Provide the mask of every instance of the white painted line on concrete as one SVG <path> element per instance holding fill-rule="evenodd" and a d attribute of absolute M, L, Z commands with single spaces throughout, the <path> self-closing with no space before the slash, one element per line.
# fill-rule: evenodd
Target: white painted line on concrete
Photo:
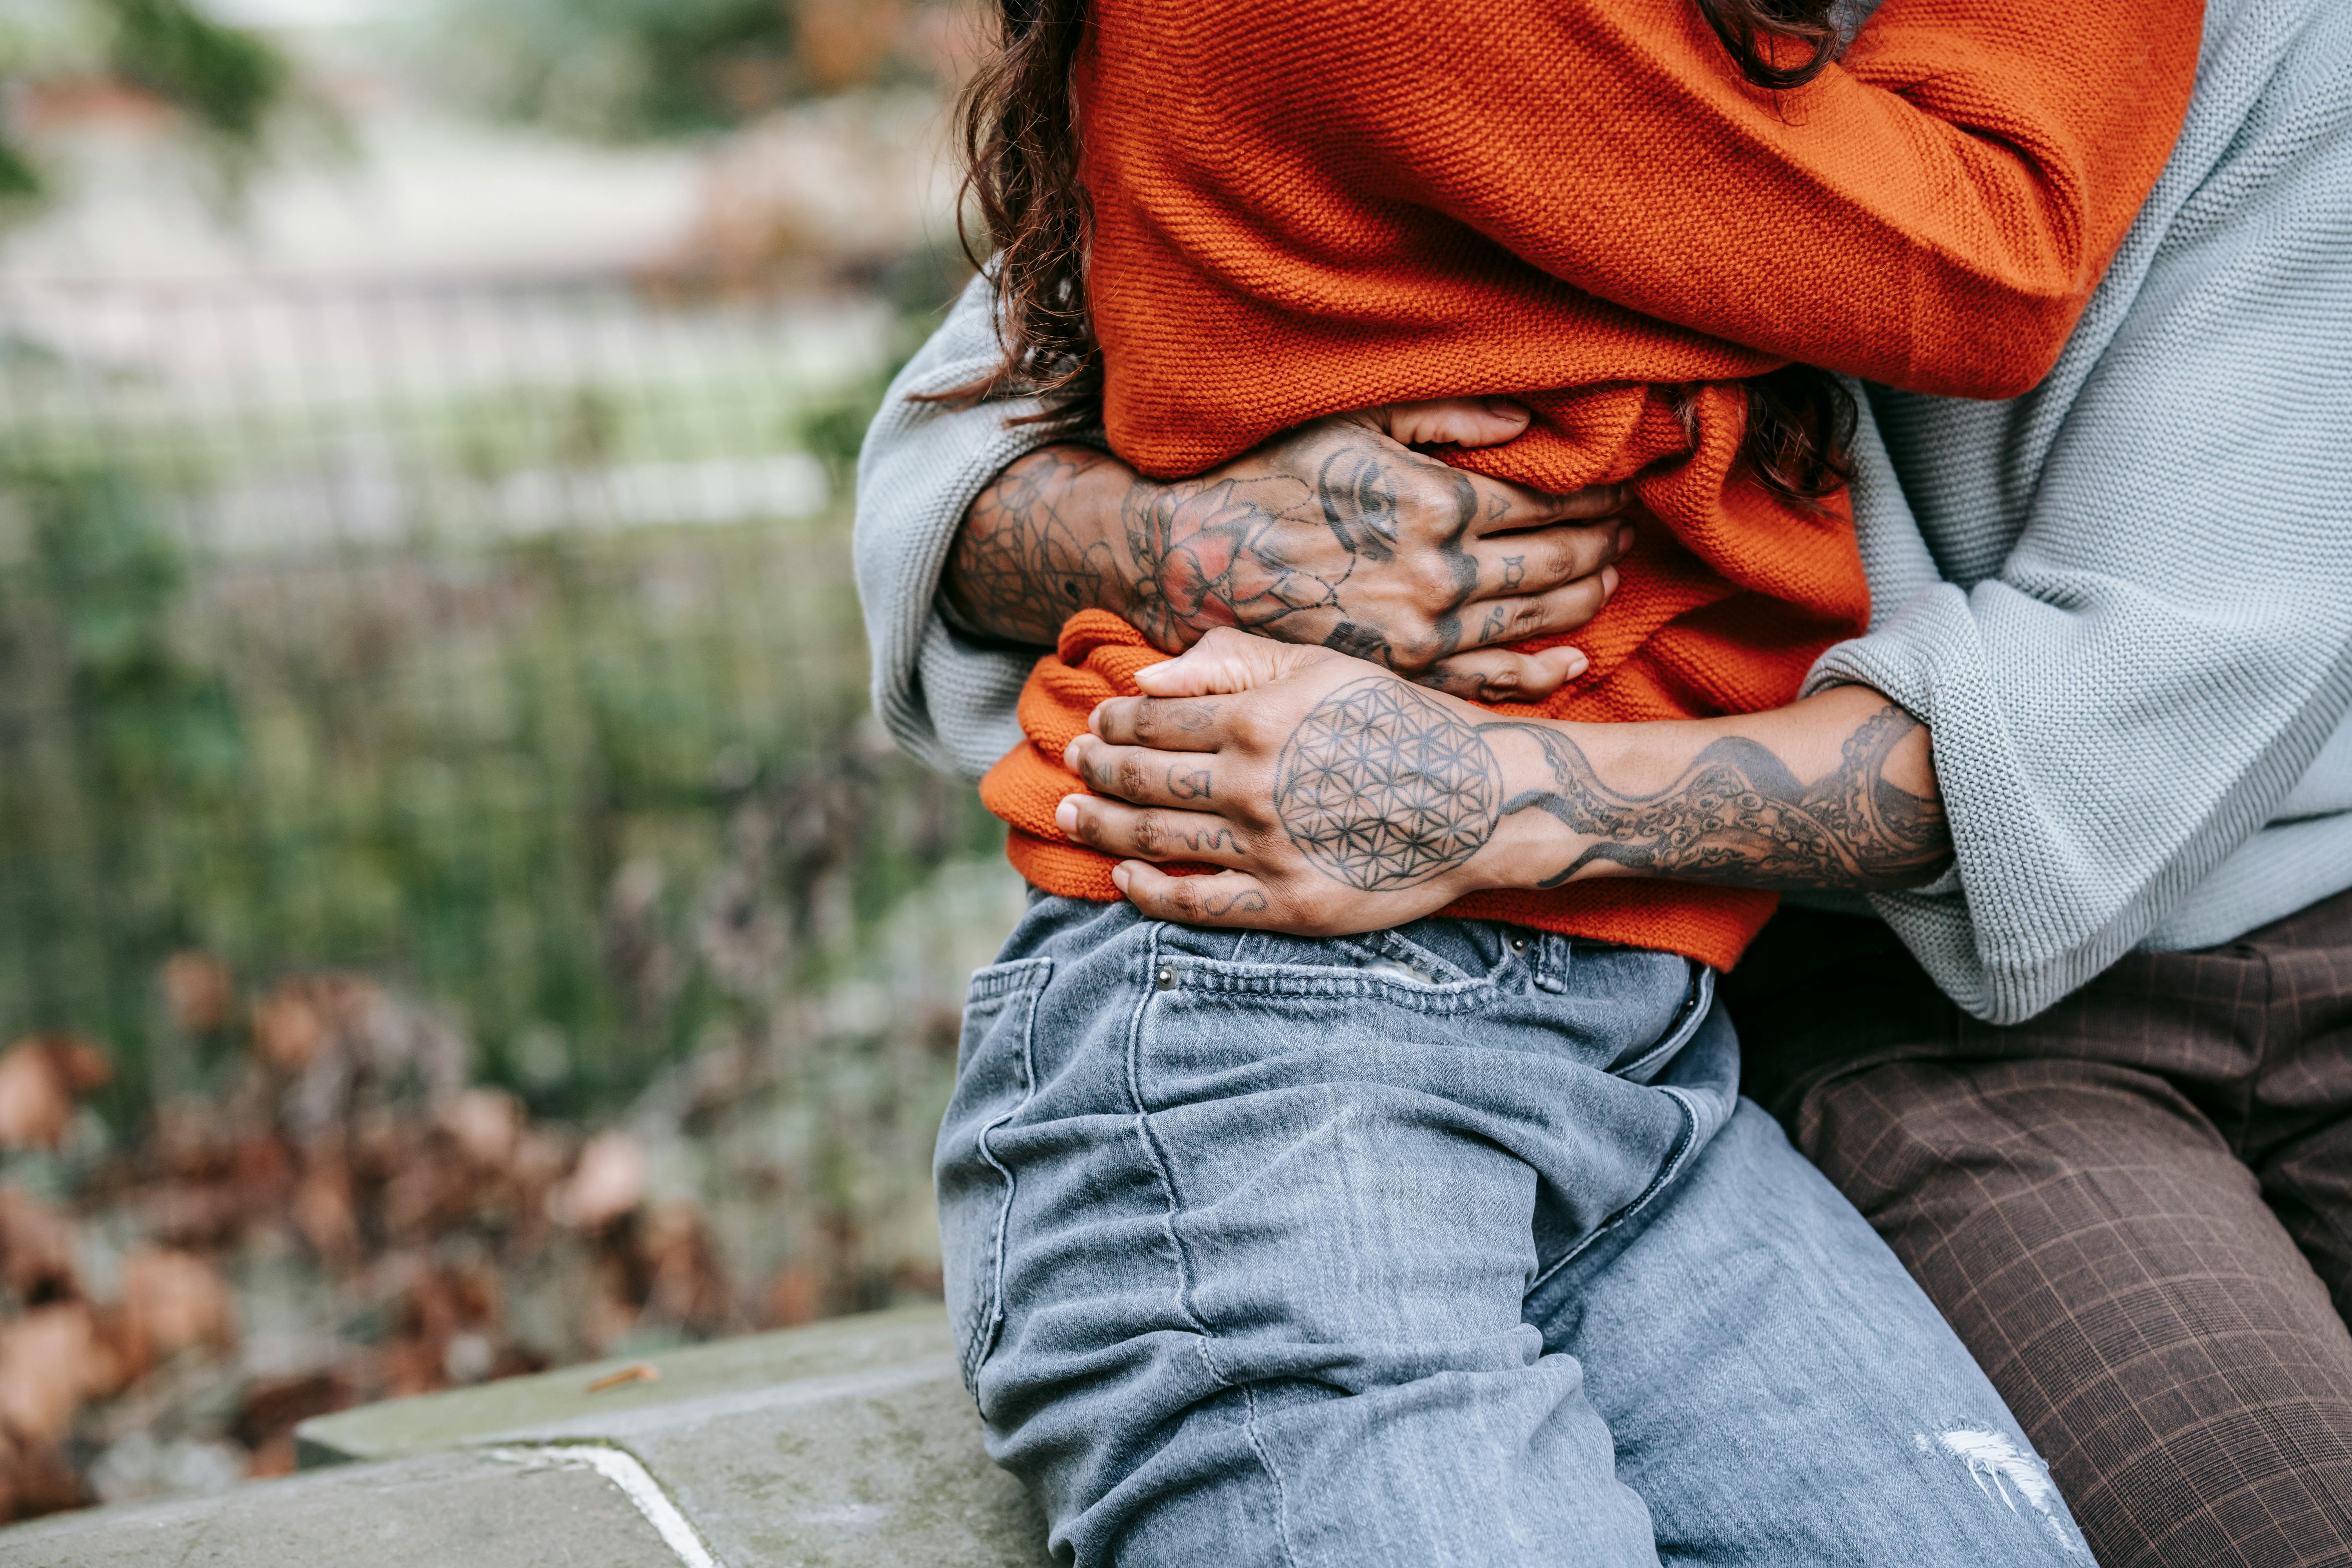
<path fill-rule="evenodd" d="M 619 1488 L 687 1568 L 723 1568 L 688 1518 L 675 1505 L 644 1465 L 627 1450 L 604 1444 L 574 1442 L 503 1446 L 487 1450 L 492 1458 L 520 1465 L 593 1468 Z"/>

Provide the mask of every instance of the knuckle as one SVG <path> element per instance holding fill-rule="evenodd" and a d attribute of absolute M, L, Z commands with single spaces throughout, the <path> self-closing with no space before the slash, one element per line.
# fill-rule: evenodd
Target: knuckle
<path fill-rule="evenodd" d="M 1417 552 L 1412 572 L 1412 579 L 1416 594 L 1424 604 L 1448 604 L 1457 595 L 1458 584 L 1452 566 L 1437 551 Z"/>
<path fill-rule="evenodd" d="M 1557 584 L 1580 579 L 1596 571 L 1604 558 L 1604 540 L 1588 531 L 1580 530 L 1559 540 L 1547 564 L 1548 583 Z"/>
<path fill-rule="evenodd" d="M 1129 836 L 1135 853 L 1145 858 L 1156 858 L 1168 841 L 1168 830 L 1163 817 L 1158 812 L 1145 812 L 1138 815 L 1129 826 Z"/>
<path fill-rule="evenodd" d="M 1143 791 L 1146 781 L 1145 770 L 1139 758 L 1130 754 L 1120 758 L 1115 765 L 1114 773 L 1116 792 L 1124 797 L 1131 799 L 1138 797 Z"/>

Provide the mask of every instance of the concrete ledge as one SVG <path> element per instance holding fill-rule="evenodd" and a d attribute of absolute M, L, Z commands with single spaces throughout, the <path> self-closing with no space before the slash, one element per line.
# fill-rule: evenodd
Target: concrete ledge
<path fill-rule="evenodd" d="M 0 1532 L 0 1565 L 108 1565 L 134 1563 L 349 1563 L 353 1568 L 405 1568 L 465 1561 L 536 1567 L 541 1562 L 728 1568 L 789 1563 L 836 1568 L 933 1563 L 1026 1568 L 1045 1563 L 1044 1521 L 1016 1483 L 987 1461 L 940 1310 L 927 1308 L 877 1314 L 347 1411 L 306 1423 L 297 1435 L 305 1465 L 336 1467 L 196 1501 L 95 1510 Z M 601 1377 L 643 1364 L 657 1376 L 588 1391 Z"/>
<path fill-rule="evenodd" d="M 0 1531 L 0 1563 L 14 1568 L 234 1568 L 331 1563 L 355 1568 L 447 1568 L 456 1563 L 499 1564 L 501 1568 L 572 1568 L 586 1562 L 616 1568 L 678 1568 L 678 1558 L 620 1489 L 592 1470 L 525 1467 L 482 1455 L 455 1453 L 260 1483 L 205 1499 L 63 1514 Z"/>

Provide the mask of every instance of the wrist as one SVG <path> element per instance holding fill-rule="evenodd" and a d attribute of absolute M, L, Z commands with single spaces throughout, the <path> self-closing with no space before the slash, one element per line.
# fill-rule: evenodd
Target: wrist
<path fill-rule="evenodd" d="M 1616 856 L 1584 857 L 1606 839 L 1605 815 L 1596 816 L 1591 786 L 1622 771 L 1644 767 L 1644 749 L 1659 746 L 1667 729 L 1683 729 L 1672 720 L 1643 724 L 1575 724 L 1566 720 L 1505 720 L 1478 726 L 1496 762 L 1500 817 L 1487 844 L 1465 868 L 1478 889 L 1538 889 L 1623 872 Z"/>
<path fill-rule="evenodd" d="M 1209 628 L 1197 619 L 1199 584 L 1189 596 L 1170 575 L 1195 563 L 1192 551 L 1169 548 L 1169 519 L 1198 488 L 1199 480 L 1160 481 L 1127 469 L 1116 494 L 1103 495 L 1099 503 L 1108 531 L 1105 544 L 1118 563 L 1116 582 L 1122 599 L 1110 607 L 1162 653 L 1180 655 L 1202 639 Z"/>
<path fill-rule="evenodd" d="M 1128 540 L 1122 515 L 1133 490 L 1151 485 L 1120 459 L 1093 448 L 1068 448 L 1075 470 L 1062 503 L 1074 532 L 1090 557 L 1109 563 L 1112 569 L 1097 575 L 1089 606 L 1125 616 L 1136 599 L 1139 573 Z"/>
<path fill-rule="evenodd" d="M 1529 720 L 1481 725 L 1481 731 L 1497 764 L 1499 822 L 1486 847 L 1465 868 L 1477 889 L 1524 890 L 1560 885 L 1597 837 L 1571 823 L 1580 816 L 1561 796 L 1559 759 L 1563 749 L 1592 759 L 1612 750 L 1634 726 Z M 1593 871 L 1605 871 L 1608 862 L 1595 862 Z"/>
<path fill-rule="evenodd" d="M 1025 644 L 1052 646 L 1068 616 L 1091 607 L 1123 613 L 1130 598 L 1124 581 L 1127 552 L 1118 511 L 1132 471 L 1118 459 L 1093 447 L 1064 444 L 1041 447 L 1009 464 L 971 503 L 950 551 L 940 585 L 939 605 L 950 623 L 969 633 Z"/>

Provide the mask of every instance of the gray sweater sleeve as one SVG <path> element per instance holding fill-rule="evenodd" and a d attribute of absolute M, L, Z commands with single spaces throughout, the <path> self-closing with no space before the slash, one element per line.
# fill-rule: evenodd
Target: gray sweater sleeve
<path fill-rule="evenodd" d="M 1041 649 L 978 643 L 948 626 L 934 605 L 942 570 L 968 505 L 1005 466 L 1052 439 L 1034 427 L 1007 422 L 1035 410 L 1034 402 L 1005 402 L 961 410 L 909 399 L 968 384 L 992 370 L 999 353 L 991 321 L 992 290 L 985 276 L 974 279 L 939 331 L 895 379 L 864 443 L 858 466 L 854 565 L 869 641 L 873 707 L 893 737 L 912 754 L 940 770 L 976 779 L 1020 741 L 1014 702 Z"/>
<path fill-rule="evenodd" d="M 1880 613 L 1869 633 L 1826 654 L 1808 689 L 1847 680 L 1878 687 L 1928 724 L 1958 850 L 1955 871 L 1931 889 L 1872 900 L 1954 999 L 1982 1018 L 2012 1022 L 2042 1009 L 2158 930 L 2211 872 L 2285 806 L 2352 702 L 2352 6 L 2318 4 L 2284 37 L 2249 26 L 2210 36 L 2189 129 L 2132 237 L 2048 384 L 2011 405 L 1969 405 L 1872 391 L 1880 432 L 1866 433 L 1855 499 Z"/>

